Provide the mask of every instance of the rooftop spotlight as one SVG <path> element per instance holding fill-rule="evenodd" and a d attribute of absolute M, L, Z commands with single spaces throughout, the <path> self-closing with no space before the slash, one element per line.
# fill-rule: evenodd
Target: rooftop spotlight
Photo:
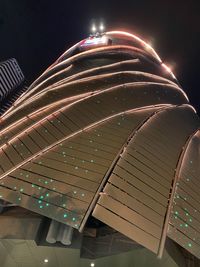
<path fill-rule="evenodd" d="M 96 24 L 93 24 L 91 29 L 93 34 L 94 33 L 98 30 L 97 29 L 96 26 L 94 25 Z"/>
<path fill-rule="evenodd" d="M 102 22 L 99 27 L 99 29 L 101 32 L 104 31 L 105 28 Z"/>

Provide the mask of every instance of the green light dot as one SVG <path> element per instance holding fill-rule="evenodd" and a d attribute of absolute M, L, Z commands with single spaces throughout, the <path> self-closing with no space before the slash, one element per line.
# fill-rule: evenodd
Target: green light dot
<path fill-rule="evenodd" d="M 188 227 L 188 224 L 185 224 L 185 227 Z"/>
<path fill-rule="evenodd" d="M 192 247 L 192 244 L 190 243 L 187 244 L 189 245 L 187 246 Z"/>
<path fill-rule="evenodd" d="M 47 193 L 46 195 L 48 198 L 49 194 L 49 193 Z"/>
<path fill-rule="evenodd" d="M 74 221 L 77 219 L 74 217 L 71 219 Z"/>
<path fill-rule="evenodd" d="M 189 221 L 192 222 L 192 219 L 190 217 Z"/>
<path fill-rule="evenodd" d="M 83 197 L 86 195 L 83 193 L 80 195 Z"/>
<path fill-rule="evenodd" d="M 184 224 L 180 224 L 180 227 L 184 226 L 182 225 Z"/>
<path fill-rule="evenodd" d="M 41 201 L 40 199 L 38 202 L 39 204 L 43 202 Z"/>
<path fill-rule="evenodd" d="M 33 189 L 35 186 L 33 183 L 32 185 Z"/>
<path fill-rule="evenodd" d="M 43 197 L 45 196 L 40 196 L 41 199 L 45 198 Z"/>
<path fill-rule="evenodd" d="M 40 209 L 44 208 L 42 207 L 44 206 L 40 205 Z"/>
<path fill-rule="evenodd" d="M 175 214 L 178 215 L 179 214 L 178 211 L 175 211 Z"/>
<path fill-rule="evenodd" d="M 20 192 L 23 192 L 25 190 L 22 188 L 21 187 Z"/>
<path fill-rule="evenodd" d="M 63 217 L 66 218 L 69 216 L 66 214 L 64 214 Z"/>
<path fill-rule="evenodd" d="M 45 181 L 45 184 L 48 184 L 48 181 Z"/>
<path fill-rule="evenodd" d="M 186 216 L 189 216 L 188 212 L 187 214 L 186 212 Z"/>
<path fill-rule="evenodd" d="M 46 203 L 46 206 L 49 206 L 49 203 Z"/>

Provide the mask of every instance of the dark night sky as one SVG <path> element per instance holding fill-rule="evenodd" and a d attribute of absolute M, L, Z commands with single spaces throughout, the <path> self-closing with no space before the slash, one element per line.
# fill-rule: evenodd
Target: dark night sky
<path fill-rule="evenodd" d="M 59 0 L 55 1 L 49 0 L 0 0 L 0 61 L 12 57 L 16 58 L 29 81 L 32 81 L 52 63 L 59 55 L 76 42 L 88 36 L 90 24 L 93 18 L 99 20 L 102 18 L 105 22 L 107 30 L 114 30 L 121 29 L 129 31 L 136 34 L 141 37 L 146 41 L 151 43 L 164 62 L 173 67 L 174 72 L 192 102 L 200 114 L 199 71 L 200 25 L 200 7 L 197 6 L 199 1 L 169 0 L 156 0 L 152 1 L 134 0 L 115 1 L 111 0 L 88 1 L 84 0 L 80 1 Z"/>

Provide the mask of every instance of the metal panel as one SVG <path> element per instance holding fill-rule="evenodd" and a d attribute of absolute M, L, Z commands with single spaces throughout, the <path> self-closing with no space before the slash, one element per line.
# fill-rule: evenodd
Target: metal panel
<path fill-rule="evenodd" d="M 176 167 L 182 148 L 190 134 L 194 132 L 199 123 L 198 118 L 194 116 L 192 111 L 188 106 L 184 107 L 169 108 L 158 112 L 151 116 L 137 131 L 130 140 L 113 170 L 108 182 L 99 198 L 98 203 L 93 212 L 93 216 L 136 241 L 154 252 L 158 253 L 160 248 L 160 241 L 167 236 L 163 232 L 163 228 L 165 224 L 165 217 L 167 213 L 168 203 L 173 182 Z M 152 235 L 157 238 L 157 243 L 148 244 L 143 240 L 146 234 Z M 127 220 L 133 226 L 131 232 L 127 227 Z M 152 146 L 149 154 L 148 142 Z M 174 136 L 178 137 L 178 141 L 174 142 Z M 174 132 L 176 125 L 181 127 Z M 163 164 L 167 161 L 168 165 L 163 168 Z M 137 231 L 141 231 L 141 235 L 137 236 Z M 133 238 L 135 232 L 138 239 Z M 166 131 L 168 141 L 166 143 Z M 158 158 L 162 159 L 159 161 L 154 159 Z M 155 218 L 159 216 L 159 221 Z"/>
<path fill-rule="evenodd" d="M 35 145 L 35 149 L 42 146 L 38 153 L 31 155 L 28 154 L 26 158 L 22 157 L 20 165 L 16 165 L 16 169 L 11 169 L 7 176 L 2 179 L 0 184 L 2 189 L 1 191 L 4 199 L 31 210 L 70 225 L 76 228 L 79 228 L 85 215 L 88 216 L 87 211 L 93 202 L 102 182 L 112 163 L 119 154 L 130 135 L 155 109 L 147 109 L 133 112 L 116 116 L 82 132 L 80 131 L 68 140 L 68 138 L 47 149 L 46 148 L 54 139 L 49 138 L 54 128 L 48 129 L 47 136 L 45 130 L 39 126 L 34 128 L 35 132 L 30 129 L 27 136 Z M 103 131 L 111 124 L 119 127 L 123 126 L 123 130 L 118 137 L 112 138 L 111 134 L 104 134 Z M 29 150 L 28 145 L 26 146 L 22 143 L 24 135 L 20 135 L 20 139 L 13 140 L 12 145 L 16 145 L 15 149 L 19 154 Z M 48 139 L 48 144 L 42 141 Z M 104 156 L 108 155 L 108 160 Z"/>
<path fill-rule="evenodd" d="M 199 191 L 200 189 L 200 166 L 199 168 L 200 156 L 199 152 L 200 150 L 200 132 L 198 131 L 193 135 L 191 136 L 189 140 L 185 145 L 183 152 L 183 156 L 180 160 L 180 166 L 177 170 L 177 175 L 178 181 L 176 187 L 174 199 L 169 223 L 168 236 L 173 240 L 178 243 L 187 250 L 195 256 L 200 258 L 200 207 L 199 209 L 200 203 Z"/>

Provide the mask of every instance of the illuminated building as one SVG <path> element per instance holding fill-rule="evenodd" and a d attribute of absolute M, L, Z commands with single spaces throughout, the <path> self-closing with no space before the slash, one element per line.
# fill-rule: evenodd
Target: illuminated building
<path fill-rule="evenodd" d="M 2 199 L 52 219 L 54 224 L 59 222 L 67 226 L 68 235 L 73 228 L 82 232 L 90 221 L 101 222 L 161 257 L 167 236 L 199 259 L 200 232 L 199 228 L 200 214 L 198 189 L 199 185 L 199 146 L 200 138 L 199 129 L 200 121 L 193 107 L 171 71 L 161 60 L 151 46 L 132 34 L 115 31 L 91 37 L 80 42 L 68 50 L 35 81 L 30 87 L 1 118 L 0 194 Z"/>

